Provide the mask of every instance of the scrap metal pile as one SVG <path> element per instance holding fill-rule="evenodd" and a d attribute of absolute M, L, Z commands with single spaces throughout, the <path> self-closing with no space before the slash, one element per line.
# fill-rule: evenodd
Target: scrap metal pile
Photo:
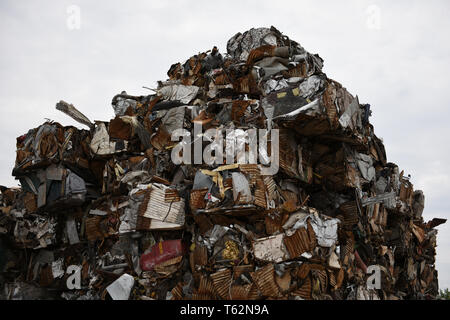
<path fill-rule="evenodd" d="M 273 27 L 253 29 L 236 35 L 227 42 L 227 54 L 221 55 L 216 47 L 170 67 L 167 81 L 159 82 L 154 95 L 132 96 L 124 92 L 113 97 L 114 120 L 93 123 L 73 106 L 61 100 L 55 107 L 89 128 L 83 130 L 53 122 L 47 122 L 17 138 L 17 156 L 13 174 L 20 182 L 21 188 L 2 188 L 0 212 L 2 299 L 386 299 L 430 299 L 438 295 L 438 281 L 435 267 L 436 227 L 446 220 L 423 221 L 424 197 L 396 165 L 387 161 L 385 149 L 369 121 L 370 105 L 362 104 L 339 83 L 322 73 L 323 59 L 306 51 Z M 249 161 L 256 151 L 248 146 L 259 128 L 259 162 Z M 380 272 L 380 288 L 366 286 L 374 265 Z M 175 149 L 192 160 L 201 155 L 200 161 L 175 163 L 172 155 Z M 264 174 L 277 157 L 280 169 L 272 175 Z M 219 133 L 231 132 L 219 145 L 220 137 L 207 134 L 209 128 Z M 211 162 L 202 161 L 209 145 L 213 149 Z M 236 151 L 225 159 L 218 145 Z M 173 133 L 182 128 L 185 135 L 173 142 Z"/>

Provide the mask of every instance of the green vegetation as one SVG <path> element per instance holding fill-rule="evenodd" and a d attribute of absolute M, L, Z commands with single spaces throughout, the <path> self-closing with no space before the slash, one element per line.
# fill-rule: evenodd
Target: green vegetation
<path fill-rule="evenodd" d="M 448 288 L 444 290 L 440 290 L 440 292 L 437 298 L 439 299 L 450 300 L 450 293 Z"/>

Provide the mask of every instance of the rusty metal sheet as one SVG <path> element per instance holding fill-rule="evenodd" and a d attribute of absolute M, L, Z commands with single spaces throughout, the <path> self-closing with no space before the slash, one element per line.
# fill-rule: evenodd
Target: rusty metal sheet
<path fill-rule="evenodd" d="M 171 291 L 173 298 L 173 300 L 183 300 L 184 295 L 183 294 L 183 287 L 182 283 L 178 283 Z"/>
<path fill-rule="evenodd" d="M 295 258 L 301 256 L 303 253 L 312 251 L 314 247 L 315 240 L 315 236 L 311 240 L 307 228 L 300 228 L 291 236 L 287 236 L 284 238 L 284 242 L 291 258 Z"/>
<path fill-rule="evenodd" d="M 102 230 L 101 230 L 99 225 L 101 220 L 102 220 L 102 217 L 96 216 L 95 217 L 89 218 L 86 219 L 86 235 L 88 240 L 90 241 L 94 241 L 99 239 L 103 239 L 104 237 Z"/>
<path fill-rule="evenodd" d="M 312 298 L 311 294 L 312 290 L 312 286 L 311 279 L 310 277 L 307 277 L 303 282 L 300 287 L 296 290 L 292 292 L 292 295 L 301 297 L 302 299 L 307 300 L 311 300 Z"/>
<path fill-rule="evenodd" d="M 349 229 L 355 224 L 359 222 L 358 210 L 356 201 L 351 201 L 343 204 L 338 208 L 343 212 L 344 218 L 343 225 L 348 229 Z"/>
<path fill-rule="evenodd" d="M 177 190 L 175 189 L 166 189 L 165 192 L 165 196 L 164 201 L 167 203 L 176 202 L 180 202 L 181 200 L 181 199 Z"/>
<path fill-rule="evenodd" d="M 276 232 L 281 232 L 282 230 L 282 217 L 277 215 L 269 215 L 265 217 L 265 221 L 266 233 L 270 235 L 274 234 Z"/>
<path fill-rule="evenodd" d="M 214 288 L 218 295 L 223 299 L 229 299 L 230 297 L 229 291 L 232 283 L 231 270 L 229 269 L 224 269 L 226 270 L 219 271 L 210 275 L 213 283 Z"/>
<path fill-rule="evenodd" d="M 214 285 L 212 280 L 210 279 L 205 275 L 201 275 L 198 289 L 198 293 L 201 294 L 206 295 L 213 296 L 215 291 Z"/>
<path fill-rule="evenodd" d="M 232 285 L 230 291 L 230 299 L 233 300 L 247 300 L 248 298 L 249 293 L 251 289 L 252 285 Z"/>
<path fill-rule="evenodd" d="M 256 285 L 261 292 L 263 296 L 270 297 L 278 297 L 281 295 L 280 290 L 275 281 L 275 277 L 274 268 L 273 264 L 269 264 L 264 267 L 258 270 L 251 275 L 254 280 Z"/>
<path fill-rule="evenodd" d="M 207 247 L 202 245 L 196 245 L 196 246 L 193 253 L 194 259 L 194 264 L 200 266 L 206 266 L 208 263 L 208 254 Z"/>
<path fill-rule="evenodd" d="M 208 189 L 204 188 L 206 189 L 192 190 L 190 193 L 190 206 L 191 210 L 195 212 L 198 209 L 203 209 L 206 207 L 206 203 L 204 198 L 208 191 Z"/>

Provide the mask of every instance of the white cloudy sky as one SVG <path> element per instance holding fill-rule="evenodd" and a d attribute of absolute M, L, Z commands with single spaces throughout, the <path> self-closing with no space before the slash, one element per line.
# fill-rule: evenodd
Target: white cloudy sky
<path fill-rule="evenodd" d="M 54 109 L 56 102 L 62 99 L 74 104 L 92 120 L 109 120 L 114 115 L 110 103 L 113 96 L 123 90 L 137 95 L 150 93 L 141 86 L 154 87 L 157 80 L 164 79 L 170 65 L 217 45 L 222 52 L 226 50 L 226 41 L 236 33 L 254 27 L 273 25 L 313 53 L 319 53 L 324 60 L 327 75 L 341 83 L 362 102 L 371 103 L 373 111 L 372 121 L 377 135 L 383 138 L 389 161 L 396 163 L 411 176 L 416 189 L 424 189 L 426 196 L 425 220 L 435 217 L 449 217 L 450 174 L 447 166 L 450 161 L 449 139 L 450 97 L 448 78 L 450 71 L 450 45 L 448 41 L 450 33 L 450 2 L 435 0 L 426 1 L 414 0 L 380 1 L 376 0 L 322 1 L 279 0 L 275 1 L 213 1 L 209 0 L 91 1 L 71 0 L 49 1 L 1 0 L 0 5 L 0 136 L 0 184 L 12 186 L 17 184 L 10 175 L 15 160 L 15 138 L 44 122 L 46 117 L 67 125 L 76 125 L 71 119 Z M 450 287 L 450 223 L 439 227 L 437 264 L 441 288 Z M 80 8 L 80 29 L 71 30 L 67 25 L 70 15 L 67 10 L 72 4 Z"/>

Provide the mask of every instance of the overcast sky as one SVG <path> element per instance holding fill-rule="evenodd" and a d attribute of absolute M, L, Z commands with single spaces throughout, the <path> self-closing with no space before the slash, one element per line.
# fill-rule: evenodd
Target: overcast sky
<path fill-rule="evenodd" d="M 229 38 L 252 27 L 275 27 L 312 53 L 318 53 L 325 61 L 324 72 L 331 78 L 341 83 L 354 95 L 358 95 L 361 103 L 371 103 L 373 112 L 371 120 L 377 135 L 383 139 L 389 161 L 397 164 L 409 174 L 416 189 L 424 190 L 426 197 L 424 216 L 426 221 L 434 217 L 449 218 L 450 175 L 448 167 L 450 160 L 449 138 L 450 98 L 448 79 L 450 72 L 450 2 L 445 0 L 415 1 L 410 0 L 380 1 L 351 0 L 347 1 L 210 1 L 199 0 L 101 1 L 49 1 L 1 0 L 0 5 L 0 38 L 2 42 L 0 56 L 0 185 L 17 186 L 11 174 L 15 159 L 15 138 L 40 125 L 48 118 L 66 125 L 80 126 L 54 108 L 57 101 L 62 100 L 72 103 L 92 120 L 110 120 L 114 114 L 110 104 L 113 96 L 123 90 L 133 95 L 150 94 L 141 86 L 156 87 L 156 80 L 164 80 L 170 65 L 217 46 L 221 52 L 226 52 L 226 43 Z M 450 288 L 450 222 L 439 227 L 437 266 L 441 288 Z"/>

